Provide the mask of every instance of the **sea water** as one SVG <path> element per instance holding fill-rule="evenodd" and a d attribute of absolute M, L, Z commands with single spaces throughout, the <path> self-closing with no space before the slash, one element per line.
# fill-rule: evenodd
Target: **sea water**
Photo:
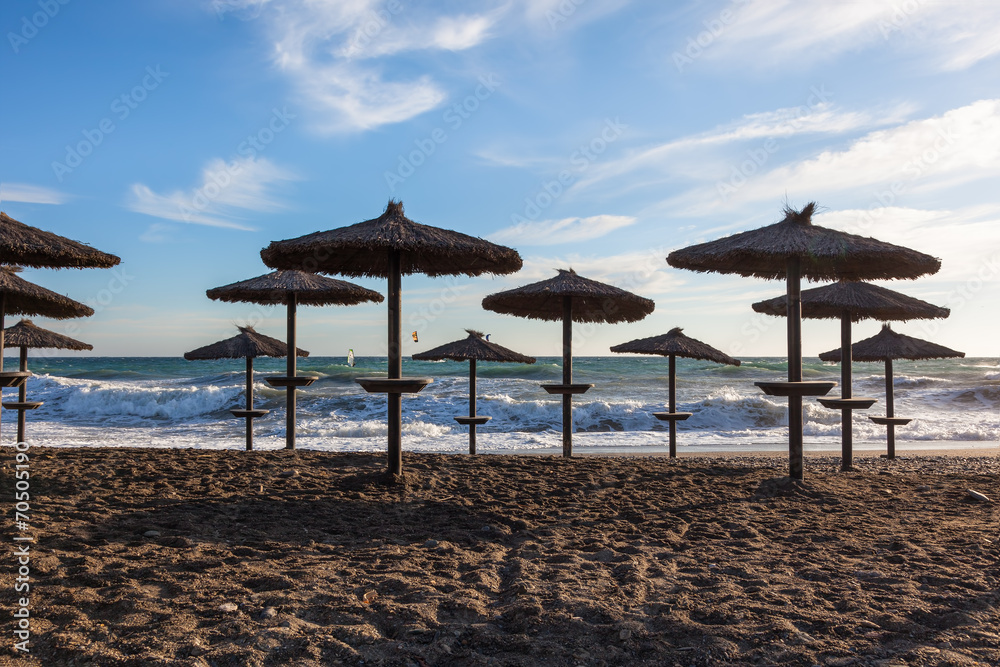
<path fill-rule="evenodd" d="M 43 401 L 43 407 L 27 413 L 27 441 L 43 446 L 105 446 L 243 448 L 245 420 L 233 418 L 228 410 L 245 405 L 245 364 L 244 360 L 188 361 L 177 358 L 38 357 L 29 359 L 28 400 Z M 765 396 L 753 382 L 787 379 L 784 358 L 749 358 L 739 368 L 686 359 L 677 360 L 677 409 L 693 415 L 677 425 L 680 451 L 780 450 L 787 447 L 787 398 Z M 914 419 L 896 432 L 898 450 L 996 445 L 1000 440 L 1000 358 L 894 361 L 895 415 Z M 574 451 L 644 453 L 664 450 L 667 444 L 667 426 L 651 413 L 666 410 L 668 399 L 667 359 L 661 357 L 575 357 L 574 382 L 595 384 L 589 392 L 574 397 Z M 298 447 L 334 451 L 384 451 L 387 432 L 385 395 L 366 394 L 353 378 L 385 375 L 386 358 L 358 357 L 352 368 L 345 357 L 312 357 L 298 361 L 299 375 L 317 375 L 316 383 L 297 392 Z M 546 394 L 539 384 L 561 382 L 561 359 L 542 357 L 534 365 L 478 363 L 478 414 L 493 418 L 478 430 L 478 452 L 561 452 L 561 397 Z M 469 362 L 423 362 L 404 359 L 403 375 L 435 378 L 423 392 L 403 397 L 403 448 L 408 451 L 467 452 L 469 432 L 452 418 L 468 414 Z M 276 449 L 284 446 L 286 391 L 269 387 L 263 377 L 284 374 L 285 359 L 257 359 L 254 377 L 255 406 L 271 412 L 254 422 L 256 448 Z M 885 449 L 885 429 L 866 418 L 885 414 L 883 364 L 854 363 L 853 395 L 880 399 L 870 410 L 853 413 L 855 449 Z M 804 398 L 805 450 L 840 451 L 841 415 Z M 803 379 L 840 381 L 840 366 L 805 358 Z M 2 442 L 13 443 L 16 412 L 3 410 Z M 3 400 L 14 401 L 17 389 L 6 389 Z M 17 362 L 8 358 L 7 369 Z"/>

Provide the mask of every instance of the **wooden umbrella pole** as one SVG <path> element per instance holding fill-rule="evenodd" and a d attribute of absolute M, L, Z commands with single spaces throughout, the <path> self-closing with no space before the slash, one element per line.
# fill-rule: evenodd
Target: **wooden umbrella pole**
<path fill-rule="evenodd" d="M 388 370 L 388 378 L 393 379 L 401 378 L 401 259 L 399 251 L 389 251 L 388 256 Z M 387 393 L 388 440 L 387 444 L 388 472 L 393 475 L 402 474 L 401 421 L 401 393 Z"/>
<path fill-rule="evenodd" d="M 477 378 L 476 359 L 470 359 L 469 402 L 469 417 L 476 417 L 476 392 Z M 470 455 L 476 454 L 476 425 L 474 422 L 469 424 L 469 451 Z"/>
<path fill-rule="evenodd" d="M 842 398 L 852 398 L 852 362 L 851 321 L 850 313 L 846 310 L 841 313 L 841 374 Z M 852 410 L 845 407 L 842 411 L 842 462 L 841 471 L 851 470 L 853 465 L 853 451 Z"/>
<path fill-rule="evenodd" d="M 25 436 L 26 411 L 23 407 L 18 410 L 17 442 L 24 442 Z M 23 372 L 27 372 L 27 347 L 23 345 L 20 348 L 20 361 L 19 370 Z M 18 401 L 23 405 L 26 401 L 26 388 L 27 382 L 25 381 L 20 385 L 18 395 Z"/>
<path fill-rule="evenodd" d="M 788 258 L 786 271 L 787 311 L 788 382 L 802 382 L 801 331 L 801 291 L 800 258 Z M 803 446 L 802 395 L 794 392 L 789 398 L 789 476 L 794 479 L 803 479 Z"/>
<path fill-rule="evenodd" d="M 246 410 L 249 411 L 253 410 L 253 358 L 247 355 L 246 360 Z M 246 450 L 249 451 L 253 449 L 253 429 L 251 416 L 246 415 Z"/>
<path fill-rule="evenodd" d="M 886 416 L 890 418 L 894 417 L 893 375 L 892 359 L 885 359 L 885 381 L 886 403 Z M 895 455 L 894 424 L 890 423 L 887 426 L 887 458 L 894 459 Z"/>
<path fill-rule="evenodd" d="M 563 296 L 563 377 L 562 381 L 565 386 L 573 383 L 572 362 L 572 298 L 568 296 Z M 563 457 L 572 457 L 572 395 L 566 392 L 562 397 L 563 439 Z"/>
<path fill-rule="evenodd" d="M 287 354 L 286 375 L 290 378 L 294 378 L 297 373 L 296 320 L 297 294 L 293 292 L 287 295 Z M 295 449 L 296 413 L 296 388 L 294 384 L 289 384 L 286 388 L 286 449 Z"/>
<path fill-rule="evenodd" d="M 672 414 L 676 412 L 676 354 L 669 354 L 669 412 Z M 676 421 L 672 418 L 669 422 L 669 458 L 676 458 Z"/>

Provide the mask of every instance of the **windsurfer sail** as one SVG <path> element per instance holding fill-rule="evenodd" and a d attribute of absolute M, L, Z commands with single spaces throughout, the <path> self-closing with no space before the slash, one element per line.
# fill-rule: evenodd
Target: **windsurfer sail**
<path fill-rule="evenodd" d="M 347 357 L 347 365 L 351 367 L 355 367 L 355 359 L 353 349 L 349 349 Z"/>

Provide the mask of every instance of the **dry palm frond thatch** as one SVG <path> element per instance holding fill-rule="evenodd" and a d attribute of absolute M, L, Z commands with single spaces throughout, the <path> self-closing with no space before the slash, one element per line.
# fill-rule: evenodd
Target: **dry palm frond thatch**
<path fill-rule="evenodd" d="M 413 354 L 412 359 L 417 360 L 436 361 L 446 359 L 459 361 L 468 360 L 532 364 L 537 360 L 533 357 L 523 355 L 484 339 L 484 334 L 478 331 L 467 329 L 469 337 L 437 347 L 422 353 Z"/>
<path fill-rule="evenodd" d="M 351 276 L 389 277 L 389 252 L 400 252 L 400 266 L 402 275 L 421 273 L 431 276 L 454 275 L 508 274 L 518 271 L 523 263 L 516 250 L 461 233 L 414 222 L 404 215 L 402 203 L 391 200 L 380 217 L 352 225 L 272 243 L 260 253 L 265 265 L 280 269 L 293 269 Z"/>
<path fill-rule="evenodd" d="M 812 280 L 862 280 L 915 278 L 940 270 L 940 260 L 920 252 L 873 239 L 814 225 L 810 222 L 815 209 L 815 203 L 809 203 L 800 212 L 786 207 L 784 219 L 777 223 L 675 251 L 666 258 L 672 267 L 702 272 L 728 273 L 771 279 L 785 278 L 787 260 L 797 258 L 801 261 L 801 276 Z"/>
<path fill-rule="evenodd" d="M 55 319 L 63 319 L 92 316 L 95 311 L 86 305 L 27 281 L 19 277 L 11 267 L 0 267 L 0 292 L 4 297 L 4 314 L 39 316 Z"/>
<path fill-rule="evenodd" d="M 281 357 L 286 356 L 287 348 L 285 343 L 276 339 L 256 332 L 251 326 L 237 326 L 241 333 L 234 337 L 185 353 L 184 358 L 188 360 L 198 360 L 232 358 Z M 296 347 L 297 356 L 308 357 L 309 353 Z"/>
<path fill-rule="evenodd" d="M 277 304 L 286 303 L 289 295 L 294 294 L 299 305 L 354 305 L 370 301 L 382 302 L 385 298 L 377 292 L 352 283 L 296 270 L 279 270 L 265 275 L 207 290 L 206 294 L 210 299 L 228 302 L 246 302 L 262 304 Z"/>
<path fill-rule="evenodd" d="M 14 325 L 5 329 L 4 334 L 6 347 L 48 348 L 76 350 L 92 350 L 94 346 L 37 326 L 30 319 L 23 319 Z"/>
<path fill-rule="evenodd" d="M 922 360 L 940 358 L 964 358 L 965 354 L 937 344 L 898 333 L 892 330 L 889 324 L 884 324 L 882 330 L 874 336 L 852 344 L 852 357 L 854 361 L 867 362 L 880 362 L 897 359 Z M 837 349 L 819 354 L 820 359 L 829 362 L 839 362 L 841 358 L 841 350 Z"/>
<path fill-rule="evenodd" d="M 0 212 L 0 263 L 15 264 L 37 268 L 110 268 L 120 263 L 120 257 L 102 252 L 84 244 L 22 223 L 12 218 L 5 213 Z"/>
<path fill-rule="evenodd" d="M 871 319 L 886 321 L 904 321 L 914 319 L 932 319 L 949 317 L 950 310 L 871 283 L 851 281 L 840 281 L 833 284 L 801 291 L 802 317 L 809 319 L 840 319 L 846 311 L 853 322 Z M 787 296 L 781 296 L 751 304 L 754 311 L 766 314 L 784 317 L 787 311 Z"/>
<path fill-rule="evenodd" d="M 671 355 L 737 366 L 741 364 L 739 360 L 731 357 L 711 346 L 683 334 L 681 327 L 675 327 L 665 334 L 647 338 L 635 340 L 611 347 L 611 351 L 617 353 L 629 353 L 650 354 L 666 356 Z"/>
<path fill-rule="evenodd" d="M 525 318 L 553 321 L 563 320 L 564 298 L 569 297 L 571 301 L 573 321 L 613 323 L 638 321 L 650 314 L 655 306 L 653 301 L 610 285 L 579 276 L 573 269 L 558 269 L 558 274 L 552 278 L 510 290 L 489 295 L 481 301 L 484 309 Z"/>

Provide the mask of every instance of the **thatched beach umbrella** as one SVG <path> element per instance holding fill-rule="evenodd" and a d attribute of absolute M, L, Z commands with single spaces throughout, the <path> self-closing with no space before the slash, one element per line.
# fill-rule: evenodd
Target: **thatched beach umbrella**
<path fill-rule="evenodd" d="M 40 349 L 46 348 L 53 349 L 84 350 L 92 350 L 94 346 L 34 325 L 32 321 L 27 319 L 23 319 L 16 324 L 7 328 L 4 332 L 8 346 L 20 348 L 20 371 L 27 373 L 27 348 Z M 8 409 L 16 409 L 18 414 L 17 442 L 23 442 L 25 437 L 25 411 L 39 408 L 44 403 L 36 401 L 27 401 L 26 390 L 26 383 L 22 383 L 19 387 L 19 394 L 17 402 L 3 402 L 2 407 Z"/>
<path fill-rule="evenodd" d="M 437 361 L 447 359 L 459 361 L 468 360 L 470 372 L 469 379 L 469 417 L 455 416 L 454 420 L 460 424 L 469 426 L 469 454 L 476 454 L 476 427 L 489 421 L 491 416 L 476 415 L 476 383 L 477 361 L 535 364 L 536 358 L 517 353 L 493 342 L 485 340 L 483 333 L 466 328 L 469 337 L 437 347 L 422 353 L 413 354 L 411 358 L 418 360 Z"/>
<path fill-rule="evenodd" d="M 230 410 L 235 417 L 246 419 L 246 448 L 249 452 L 253 447 L 253 439 L 252 420 L 267 414 L 268 410 L 257 409 L 253 408 L 253 359 L 257 357 L 282 357 L 288 355 L 288 346 L 279 340 L 256 332 L 252 326 L 238 326 L 240 334 L 231 338 L 185 353 L 184 358 L 188 360 L 201 360 L 231 358 L 246 358 L 246 407 L 242 410 Z M 309 352 L 295 347 L 297 356 L 307 357 Z"/>
<path fill-rule="evenodd" d="M 654 302 L 616 287 L 581 277 L 572 270 L 559 269 L 554 278 L 486 296 L 482 302 L 483 308 L 499 313 L 549 321 L 563 321 L 563 380 L 561 384 L 541 385 L 549 394 L 562 394 L 563 439 L 563 457 L 572 456 L 572 395 L 585 393 L 593 384 L 574 384 L 572 374 L 572 322 L 597 322 L 610 323 L 640 321 L 654 310 Z"/>
<path fill-rule="evenodd" d="M 894 414 L 893 377 L 892 360 L 897 359 L 922 360 L 940 358 L 963 358 L 965 354 L 937 344 L 897 333 L 886 323 L 877 335 L 853 344 L 852 349 L 853 359 L 862 362 L 885 362 L 886 417 L 869 416 L 873 423 L 887 426 L 887 458 L 895 458 L 895 445 L 894 432 L 895 426 L 908 424 L 911 418 L 897 418 Z M 821 361 L 838 362 L 843 358 L 842 351 L 838 349 L 819 354 Z"/>
<path fill-rule="evenodd" d="M 692 413 L 676 411 L 676 357 L 682 357 L 708 361 L 723 364 L 739 366 L 741 362 L 702 342 L 684 335 L 680 327 L 675 327 L 665 334 L 631 341 L 611 347 L 611 352 L 620 353 L 654 354 L 669 357 L 669 411 L 652 413 L 656 418 L 669 423 L 669 457 L 676 458 L 676 422 L 690 417 Z"/>
<path fill-rule="evenodd" d="M 704 272 L 732 273 L 748 277 L 786 280 L 788 360 L 788 382 L 757 383 L 765 393 L 789 397 L 789 476 L 802 479 L 802 395 L 825 395 L 836 383 L 802 382 L 801 341 L 801 277 L 813 280 L 861 280 L 914 278 L 940 270 L 940 261 L 926 254 L 873 239 L 813 225 L 811 221 L 816 203 L 809 203 L 800 212 L 786 207 L 784 219 L 778 223 L 672 252 L 666 259 L 672 267 Z"/>
<path fill-rule="evenodd" d="M 296 348 L 296 309 L 298 304 L 309 305 L 354 305 L 370 301 L 381 302 L 384 298 L 378 293 L 355 284 L 300 271 L 283 270 L 205 291 L 208 298 L 228 302 L 247 302 L 259 304 L 285 304 L 287 328 L 287 356 L 286 375 L 264 378 L 272 386 L 286 388 L 286 449 L 295 449 L 296 413 L 296 387 L 311 385 L 315 377 L 297 376 L 296 355 L 290 352 Z"/>
<path fill-rule="evenodd" d="M 865 319 L 876 319 L 884 321 L 905 321 L 913 319 L 947 318 L 951 310 L 869 283 L 856 281 L 840 281 L 835 283 L 801 292 L 802 317 L 806 319 L 841 319 L 841 398 L 819 398 L 823 406 L 842 411 L 842 470 L 850 470 L 853 463 L 852 411 L 866 409 L 875 403 L 876 399 L 852 396 L 852 365 L 851 324 Z M 778 316 L 787 316 L 787 297 L 781 296 L 768 300 L 755 303 L 751 306 L 758 312 Z"/>
<path fill-rule="evenodd" d="M 388 440 L 388 472 L 393 475 L 402 473 L 401 422 L 401 394 L 418 392 L 431 382 L 431 378 L 403 378 L 401 347 L 401 276 L 422 272 L 430 276 L 459 275 L 504 274 L 516 272 L 523 264 L 516 250 L 460 233 L 414 222 L 406 217 L 401 202 L 390 201 L 382 215 L 374 219 L 324 232 L 318 232 L 293 239 L 273 242 L 260 253 L 267 266 L 279 269 L 293 269 L 350 276 L 385 277 L 388 283 L 388 378 L 356 378 L 367 392 L 387 394 Z"/>
<path fill-rule="evenodd" d="M 110 268 L 120 263 L 120 257 L 96 250 L 86 245 L 58 235 L 29 226 L 12 218 L 5 213 L 0 212 L 0 265 L 18 265 L 36 268 Z M 0 386 L 18 386 L 4 381 L 3 374 L 3 316 L 7 306 L 4 291 L 0 296 Z M 23 311 L 19 314 L 42 314 Z"/>

